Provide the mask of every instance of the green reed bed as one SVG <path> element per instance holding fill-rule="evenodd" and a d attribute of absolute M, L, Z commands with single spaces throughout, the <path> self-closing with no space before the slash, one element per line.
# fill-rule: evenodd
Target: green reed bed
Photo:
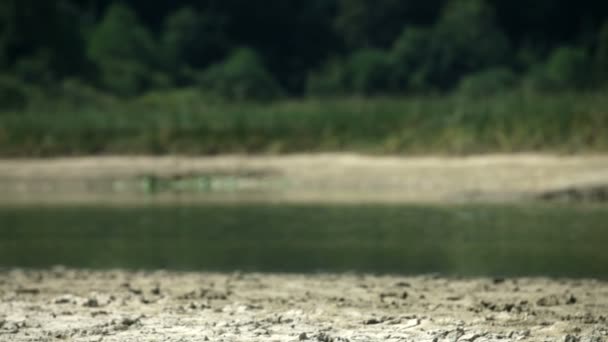
<path fill-rule="evenodd" d="M 482 98 L 455 95 L 394 98 L 356 98 L 285 100 L 271 103 L 224 103 L 210 100 L 192 89 L 147 95 L 134 100 L 74 101 L 66 99 L 29 105 L 25 111 L 0 113 L 0 156 L 35 156 L 101 154 L 163 154 L 272 153 L 350 151 L 374 154 L 394 153 L 421 154 L 459 154 L 534 151 L 561 152 L 608 152 L 608 96 L 606 92 L 542 94 L 520 90 Z"/>

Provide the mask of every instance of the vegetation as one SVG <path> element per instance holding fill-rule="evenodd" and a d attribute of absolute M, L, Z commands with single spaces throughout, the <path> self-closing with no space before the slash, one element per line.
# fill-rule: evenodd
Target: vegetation
<path fill-rule="evenodd" d="M 205 1 L 66 0 L 7 0 L 0 2 L 0 155 L 8 156 L 98 153 L 164 153 L 279 152 L 333 150 L 351 150 L 375 153 L 461 153 L 533 150 L 571 151 L 606 150 L 608 107 L 601 95 L 608 86 L 608 2 L 582 0 L 576 3 L 541 0 L 530 2 L 487 0 L 433 0 L 422 2 L 390 0 L 267 0 L 264 5 L 246 0 Z"/>
<path fill-rule="evenodd" d="M 128 100 L 99 96 L 94 90 L 74 84 L 65 84 L 61 90 L 63 102 L 32 104 L 25 110 L 8 111 L 0 115 L 0 156 L 47 156 L 60 154 L 127 153 L 163 154 L 168 153 L 198 154 L 235 153 L 272 153 L 328 151 L 357 151 L 367 153 L 451 153 L 462 154 L 492 152 L 512 152 L 536 150 L 555 152 L 608 151 L 608 96 L 602 91 L 584 93 L 564 92 L 547 94 L 521 89 L 480 96 L 480 91 L 489 91 L 481 74 L 463 82 L 463 94 L 423 96 L 404 98 L 380 97 L 370 98 L 360 97 L 329 99 L 285 100 L 268 103 L 215 101 L 214 96 L 202 98 L 198 89 L 156 93 Z"/>

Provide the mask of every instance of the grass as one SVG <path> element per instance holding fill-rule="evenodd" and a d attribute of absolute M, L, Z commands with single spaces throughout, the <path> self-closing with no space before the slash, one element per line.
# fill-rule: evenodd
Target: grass
<path fill-rule="evenodd" d="M 308 272 L 313 271 L 391 273 L 413 274 L 435 272 L 454 275 L 516 275 L 586 277 L 608 278 L 608 250 L 604 247 L 608 237 L 608 208 L 600 206 L 568 206 L 535 204 L 502 206 L 484 205 L 466 205 L 430 207 L 398 205 L 290 205 L 251 204 L 247 205 L 230 205 L 107 207 L 100 206 L 0 207 L 0 267 L 47 267 L 58 264 L 74 267 L 221 270 Z"/>
<path fill-rule="evenodd" d="M 356 98 L 288 100 L 272 103 L 224 103 L 210 100 L 194 89 L 151 94 L 131 100 L 104 99 L 99 101 L 75 101 L 69 98 L 33 103 L 27 109 L 16 112 L 0 112 L 0 156 L 11 157 L 98 154 L 183 154 L 201 155 L 224 153 L 281 153 L 335 151 L 352 151 L 373 154 L 460 154 L 537 151 L 565 153 L 580 152 L 608 152 L 608 97 L 606 91 L 545 94 L 518 90 L 483 98 L 476 98 L 456 95 L 391 98 Z"/>

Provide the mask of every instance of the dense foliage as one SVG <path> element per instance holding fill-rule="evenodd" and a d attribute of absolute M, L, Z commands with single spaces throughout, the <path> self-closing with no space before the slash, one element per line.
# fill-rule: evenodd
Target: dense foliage
<path fill-rule="evenodd" d="M 108 94 L 130 97 L 154 90 L 188 86 L 217 89 L 218 95 L 233 99 L 270 99 L 284 96 L 354 94 L 369 95 L 443 92 L 457 88 L 466 79 L 465 89 L 474 88 L 478 80 L 483 86 L 494 73 L 511 86 L 521 81 L 542 89 L 583 89 L 607 83 L 608 76 L 608 2 L 584 0 L 574 2 L 547 0 L 436 0 L 422 1 L 380 0 L 273 0 L 258 2 L 244 0 L 160 1 L 125 0 L 5 0 L 0 3 L 0 87 L 8 92 L 0 97 L 2 108 L 19 107 L 21 97 L 30 97 L 34 87 L 45 94 L 59 82 L 71 78 Z M 517 80 L 507 77 L 504 73 L 512 73 Z"/>

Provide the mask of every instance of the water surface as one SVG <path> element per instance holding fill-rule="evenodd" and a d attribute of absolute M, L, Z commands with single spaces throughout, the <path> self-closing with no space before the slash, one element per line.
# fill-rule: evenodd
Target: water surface
<path fill-rule="evenodd" d="M 47 267 L 59 264 L 73 267 L 157 269 L 161 268 L 191 270 L 306 272 L 322 271 L 415 274 L 436 272 L 451 275 L 529 275 L 608 278 L 608 206 L 537 204 L 416 206 L 410 205 L 307 205 L 242 204 L 212 204 L 125 206 L 72 205 L 50 206 L 6 206 L 0 208 L 0 267 Z"/>

